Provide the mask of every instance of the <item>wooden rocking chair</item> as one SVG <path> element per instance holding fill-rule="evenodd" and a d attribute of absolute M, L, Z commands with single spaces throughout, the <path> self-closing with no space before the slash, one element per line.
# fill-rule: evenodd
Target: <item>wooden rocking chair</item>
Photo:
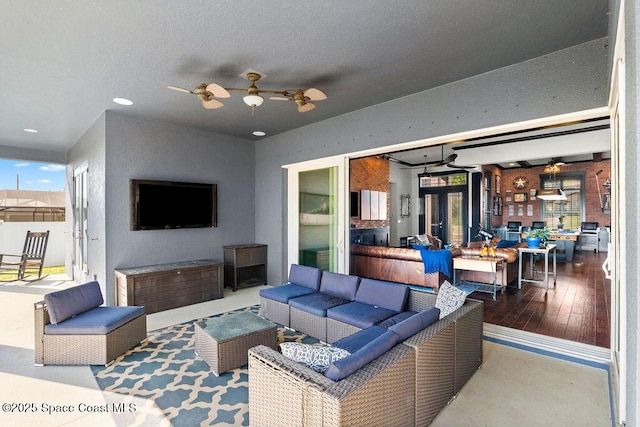
<path fill-rule="evenodd" d="M 8 272 L 16 272 L 16 277 L 8 280 L 4 278 L 0 279 L 2 282 L 21 280 L 34 281 L 42 279 L 47 276 L 42 276 L 42 272 L 49 234 L 48 230 L 45 232 L 35 232 L 27 231 L 23 250 L 21 255 L 4 254 L 0 254 L 0 274 Z M 37 278 L 33 279 L 24 279 L 30 276 L 26 274 L 26 270 L 34 270 L 37 269 Z"/>

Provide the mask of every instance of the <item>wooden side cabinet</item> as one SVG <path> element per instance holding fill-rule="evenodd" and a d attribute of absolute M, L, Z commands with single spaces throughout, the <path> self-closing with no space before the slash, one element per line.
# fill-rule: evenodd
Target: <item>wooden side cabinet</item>
<path fill-rule="evenodd" d="M 232 288 L 234 292 L 239 288 L 252 286 L 263 285 L 267 283 L 267 245 L 261 244 L 243 244 L 241 245 L 233 245 L 223 246 L 224 252 L 225 286 Z"/>
<path fill-rule="evenodd" d="M 212 260 L 197 260 L 191 261 L 122 269 L 115 270 L 116 305 L 121 306 L 133 305 L 144 306 L 147 314 L 221 298 L 223 297 L 223 264 Z"/>

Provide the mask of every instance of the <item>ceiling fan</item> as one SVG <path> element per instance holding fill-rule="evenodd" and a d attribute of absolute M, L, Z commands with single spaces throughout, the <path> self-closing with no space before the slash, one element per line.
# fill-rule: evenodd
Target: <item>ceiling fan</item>
<path fill-rule="evenodd" d="M 560 167 L 564 165 L 565 165 L 565 163 L 562 159 L 558 158 L 552 158 L 550 162 L 546 165 L 544 169 L 544 173 L 554 174 L 560 172 Z"/>
<path fill-rule="evenodd" d="M 218 99 L 231 98 L 230 91 L 239 91 L 246 92 L 243 101 L 249 106 L 253 108 L 262 105 L 264 98 L 259 94 L 266 94 L 279 95 L 269 97 L 270 100 L 285 101 L 293 101 L 297 106 L 298 112 L 302 113 L 310 111 L 314 109 L 316 105 L 309 101 L 321 101 L 328 98 L 321 90 L 314 88 L 310 88 L 305 91 L 301 89 L 291 90 L 269 90 L 259 89 L 255 84 L 264 76 L 252 70 L 248 70 L 240 75 L 248 79 L 251 85 L 247 88 L 225 88 L 216 83 L 201 84 L 193 90 L 186 89 L 168 84 L 167 88 L 181 92 L 193 94 L 200 98 L 204 108 L 209 109 L 216 109 L 224 106 L 223 102 Z"/>

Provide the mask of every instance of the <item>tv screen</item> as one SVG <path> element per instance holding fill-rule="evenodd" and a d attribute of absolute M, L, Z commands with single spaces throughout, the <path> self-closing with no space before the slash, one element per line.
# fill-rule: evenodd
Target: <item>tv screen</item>
<path fill-rule="evenodd" d="M 161 181 L 142 180 L 133 179 L 130 183 L 131 211 L 131 230 L 148 230 L 217 227 L 217 185 L 213 184 Z"/>

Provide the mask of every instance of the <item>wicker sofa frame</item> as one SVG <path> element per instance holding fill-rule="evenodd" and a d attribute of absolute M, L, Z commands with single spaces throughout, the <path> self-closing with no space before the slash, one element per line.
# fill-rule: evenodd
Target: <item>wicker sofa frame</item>
<path fill-rule="evenodd" d="M 34 303 L 35 345 L 35 366 L 52 365 L 106 365 L 142 341 L 146 339 L 147 335 L 146 314 L 142 314 L 108 333 L 101 335 L 45 335 L 45 326 L 50 323 L 49 314 L 44 300 Z"/>
<path fill-rule="evenodd" d="M 372 362 L 341 381 L 334 382 L 324 376 L 285 357 L 276 351 L 264 346 L 255 347 L 249 350 L 249 402 L 252 426 L 284 425 L 291 426 L 357 426 L 361 425 L 382 426 L 421 426 L 429 424 L 441 410 L 459 391 L 481 364 L 483 359 L 482 340 L 483 302 L 468 299 L 462 307 L 399 344 Z M 435 305 L 436 295 L 411 289 L 407 309 L 414 311 L 423 311 Z"/>

